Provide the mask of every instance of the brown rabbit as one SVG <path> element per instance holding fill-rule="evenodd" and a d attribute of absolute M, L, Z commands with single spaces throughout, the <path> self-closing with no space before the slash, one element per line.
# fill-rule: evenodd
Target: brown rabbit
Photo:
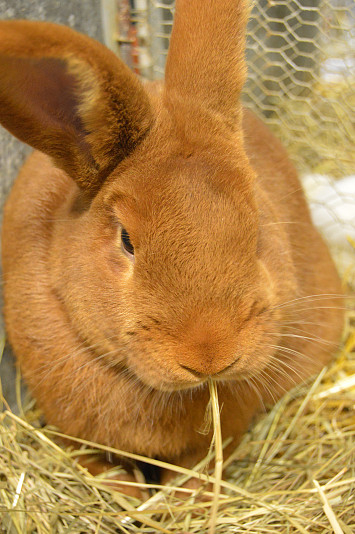
<path fill-rule="evenodd" d="M 218 383 L 223 437 L 233 436 L 233 447 L 264 402 L 274 401 L 292 386 L 319 370 L 328 360 L 339 339 L 342 323 L 339 279 L 325 245 L 312 224 L 298 178 L 281 145 L 255 116 L 241 107 L 240 96 L 246 75 L 244 56 L 247 9 L 244 0 L 178 0 L 164 85 L 142 84 L 116 56 L 100 44 L 65 27 L 47 23 L 14 21 L 0 22 L 0 121 L 12 134 L 37 149 L 22 168 L 6 206 L 3 230 L 3 261 L 7 333 L 25 379 L 49 422 L 71 435 L 189 467 L 205 456 L 212 436 L 199 433 L 209 397 L 207 383 L 210 376 Z M 105 462 L 90 465 L 93 472 L 105 469 Z M 163 473 L 163 483 L 171 475 Z"/>

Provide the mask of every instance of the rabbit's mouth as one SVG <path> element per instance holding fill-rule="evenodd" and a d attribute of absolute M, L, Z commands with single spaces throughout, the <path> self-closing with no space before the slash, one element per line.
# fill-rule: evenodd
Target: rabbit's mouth
<path fill-rule="evenodd" d="M 247 383 L 255 379 L 258 374 L 254 371 L 250 370 L 246 370 L 242 372 L 223 372 L 212 375 L 207 375 L 195 376 L 191 373 L 191 379 L 180 379 L 167 377 L 164 379 L 161 375 L 158 382 L 152 376 L 148 377 L 137 377 L 137 380 L 150 389 L 167 393 L 190 392 L 196 392 L 208 389 L 208 383 L 212 380 L 222 387 L 226 386 L 228 389 L 233 388 L 233 384 L 240 384 Z"/>
<path fill-rule="evenodd" d="M 164 368 L 160 367 L 159 372 L 155 369 L 151 369 L 149 373 L 147 369 L 141 369 L 136 365 L 134 371 L 131 366 L 130 372 L 135 376 L 137 380 L 147 387 L 153 390 L 165 392 L 172 392 L 195 391 L 204 389 L 208 387 L 208 382 L 212 380 L 222 386 L 225 385 L 229 388 L 235 383 L 239 384 L 252 380 L 258 374 L 256 369 L 252 369 L 249 365 L 236 359 L 233 363 L 216 373 L 206 373 L 198 372 L 187 367 L 177 366 L 173 369 Z"/>

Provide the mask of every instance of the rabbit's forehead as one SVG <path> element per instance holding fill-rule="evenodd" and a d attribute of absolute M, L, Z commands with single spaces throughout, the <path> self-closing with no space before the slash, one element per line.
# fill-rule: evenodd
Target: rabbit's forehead
<path fill-rule="evenodd" d="M 189 243 L 198 248 L 200 244 L 206 246 L 207 240 L 218 241 L 220 246 L 223 242 L 230 247 L 232 240 L 241 245 L 245 238 L 249 239 L 256 229 L 257 223 L 257 216 L 249 197 L 235 185 L 235 190 L 231 192 L 222 187 L 217 187 L 214 181 L 202 170 L 191 169 L 187 168 L 183 169 L 179 168 L 161 173 L 162 169 L 159 169 L 159 175 L 163 174 L 163 179 L 156 180 L 146 175 L 128 191 L 118 196 L 115 202 L 115 208 L 123 224 L 132 235 L 135 241 L 141 244 L 148 243 L 156 248 L 162 248 L 173 242 Z"/>
<path fill-rule="evenodd" d="M 190 220 L 195 216 L 197 224 L 207 223 L 217 219 L 221 222 L 235 219 L 247 204 L 249 211 L 253 209 L 254 198 L 253 189 L 251 182 L 240 169 L 219 163 L 212 163 L 206 158 L 195 158 L 176 154 L 159 157 L 155 163 L 146 160 L 136 162 L 127 169 L 119 172 L 115 178 L 113 185 L 114 192 L 111 196 L 118 209 L 126 205 L 128 211 L 145 225 L 149 222 L 163 224 L 165 219 L 173 218 L 183 220 Z"/>
<path fill-rule="evenodd" d="M 223 264 L 230 259 L 233 263 L 254 247 L 256 242 L 257 224 L 255 213 L 252 208 L 245 199 L 239 199 L 238 203 L 228 195 L 216 190 L 211 190 L 208 184 L 195 184 L 187 181 L 178 187 L 157 192 L 150 198 L 145 212 L 142 217 L 138 217 L 138 231 L 136 237 L 141 246 L 141 251 L 150 258 L 152 253 L 157 258 L 166 266 L 175 261 L 182 262 L 186 265 L 191 261 L 194 265 L 201 264 L 205 270 L 205 264 L 210 264 L 218 256 Z"/>

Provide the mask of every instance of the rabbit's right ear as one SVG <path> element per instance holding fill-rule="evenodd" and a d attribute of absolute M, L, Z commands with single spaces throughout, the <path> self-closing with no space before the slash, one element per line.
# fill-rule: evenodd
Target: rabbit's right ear
<path fill-rule="evenodd" d="M 149 129 L 152 119 L 148 97 L 140 82 L 116 56 L 101 44 L 66 27 L 50 23 L 23 21 L 0 21 L 0 123 L 18 138 L 52 157 L 57 165 L 64 170 L 88 193 L 94 194 L 119 162 L 131 153 Z"/>

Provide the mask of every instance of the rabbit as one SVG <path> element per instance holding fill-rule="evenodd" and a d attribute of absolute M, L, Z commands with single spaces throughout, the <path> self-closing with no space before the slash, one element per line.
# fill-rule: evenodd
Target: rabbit
<path fill-rule="evenodd" d="M 223 438 L 233 438 L 225 455 L 229 455 L 259 411 L 326 365 L 339 342 L 343 321 L 341 284 L 328 250 L 313 225 L 297 174 L 281 144 L 257 117 L 241 105 L 241 94 L 246 76 L 244 53 L 248 6 L 244 0 L 177 0 L 164 82 L 141 82 L 115 55 L 99 43 L 64 26 L 35 21 L 4 21 L 0 23 L 0 122 L 8 131 L 36 149 L 22 167 L 5 207 L 3 230 L 4 311 L 8 337 L 25 380 L 48 422 L 68 435 L 190 468 L 207 454 L 213 432 L 200 433 L 209 399 L 208 380 L 216 381 L 220 401 Z M 92 473 L 104 472 L 111 465 L 103 459 L 87 464 Z M 162 470 L 161 483 L 170 482 L 173 472 Z M 122 491 L 136 492 L 122 484 Z M 135 479 L 129 471 L 125 480 Z"/>

